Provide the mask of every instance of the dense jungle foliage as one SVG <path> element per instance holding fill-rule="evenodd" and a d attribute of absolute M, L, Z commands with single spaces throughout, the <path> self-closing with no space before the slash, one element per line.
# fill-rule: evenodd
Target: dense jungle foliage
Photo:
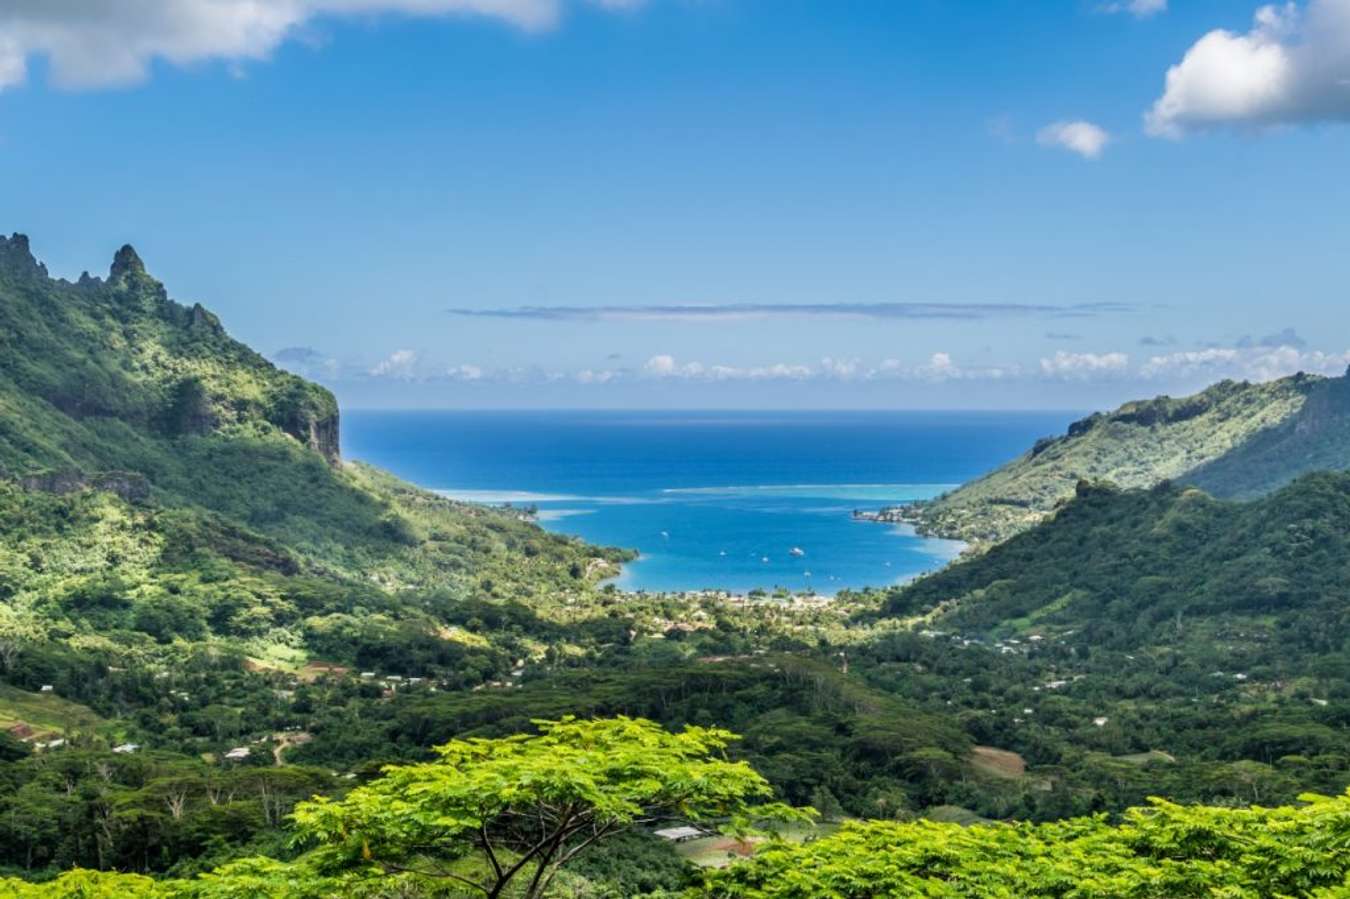
<path fill-rule="evenodd" d="M 1279 883 L 1304 896 L 1345 878 L 1320 841 L 1346 800 L 1299 806 L 1301 794 L 1341 795 L 1350 782 L 1349 475 L 1313 474 L 1253 502 L 1222 501 L 1151 474 L 1146 491 L 1085 482 L 1039 526 L 906 587 L 815 598 L 626 595 L 604 583 L 630 555 L 546 533 L 516 511 L 456 504 L 338 455 L 338 415 L 331 394 L 281 371 L 230 338 L 207 310 L 175 304 L 126 247 L 105 279 L 52 280 L 17 236 L 0 242 L 0 867 L 12 894 L 40 896 L 483 895 L 449 878 L 315 866 L 299 805 L 319 794 L 337 805 L 378 793 L 382 766 L 436 764 L 436 745 L 539 734 L 539 720 L 642 718 L 677 736 L 691 727 L 742 734 L 716 752 L 763 779 L 755 801 L 818 810 L 823 825 L 720 875 L 700 872 L 761 844 L 715 834 L 675 845 L 645 819 L 571 861 L 543 888 L 549 896 L 850 896 L 847 872 L 889 864 L 899 896 L 921 882 L 933 895 L 1042 895 L 1210 895 L 1200 888 Z M 1130 406 L 1138 421 L 1096 421 L 1088 430 L 1222 426 L 1243 449 L 1196 471 L 1196 480 L 1275 486 L 1309 460 L 1330 465 L 1343 442 L 1330 422 L 1342 380 L 1292 379 L 1258 387 L 1218 385 L 1198 413 L 1183 400 Z M 1164 851 L 1150 821 L 1170 833 L 1261 834 L 1295 855 L 1283 875 L 1182 836 Z M 1101 880 L 1033 882 L 1027 867 L 1057 841 L 1101 867 Z M 1110 892 L 1173 863 L 1188 893 Z M 1206 807 L 1126 813 L 1157 796 Z M 1263 480 L 1222 467 L 1237 458 L 1257 458 Z M 782 886 L 782 866 L 818 875 Z M 1273 426 L 1237 441 L 1252 420 Z M 1274 813 L 1233 811 L 1253 804 L 1282 807 Z M 692 806 L 665 823 L 694 821 Z"/>

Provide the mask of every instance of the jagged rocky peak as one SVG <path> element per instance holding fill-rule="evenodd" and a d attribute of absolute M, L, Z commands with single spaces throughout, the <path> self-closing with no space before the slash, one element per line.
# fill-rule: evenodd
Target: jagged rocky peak
<path fill-rule="evenodd" d="M 137 298 L 139 302 L 153 305 L 157 302 L 164 303 L 168 301 L 168 295 L 164 285 L 147 273 L 144 263 L 131 245 L 127 244 L 117 251 L 110 268 L 107 286 L 124 292 Z"/>
<path fill-rule="evenodd" d="M 110 269 L 109 280 L 114 283 L 129 275 L 146 275 L 146 270 L 143 262 L 135 250 L 129 243 L 119 249 L 115 255 Z"/>
<path fill-rule="evenodd" d="M 16 274 L 47 276 L 46 267 L 37 261 L 31 251 L 28 237 L 20 233 L 15 233 L 7 239 L 0 234 L 0 269 Z"/>

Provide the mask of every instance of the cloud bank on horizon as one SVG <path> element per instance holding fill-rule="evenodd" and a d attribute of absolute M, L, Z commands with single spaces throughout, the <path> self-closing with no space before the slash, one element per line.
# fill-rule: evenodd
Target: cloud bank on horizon
<path fill-rule="evenodd" d="M 1260 338 L 1244 337 L 1232 345 L 1151 354 L 1139 359 L 1124 351 L 1092 352 L 1058 351 L 1029 366 L 1019 363 L 972 365 L 960 362 L 950 353 L 939 350 L 917 364 L 892 357 L 869 363 L 859 359 L 823 358 L 816 362 L 783 362 L 749 365 L 682 360 L 671 354 L 657 354 L 635 367 L 592 367 L 566 371 L 539 366 L 499 368 L 473 363 L 441 364 L 422 352 L 407 348 L 397 349 L 372 366 L 344 365 L 309 348 L 283 350 L 273 355 L 274 361 L 300 374 L 329 382 L 362 380 L 433 384 L 531 385 L 569 383 L 587 387 L 629 383 L 692 383 L 711 384 L 792 382 L 948 384 L 956 382 L 1053 383 L 1129 383 L 1153 391 L 1168 389 L 1169 385 L 1208 382 L 1224 378 L 1266 381 L 1298 373 L 1340 375 L 1350 367 L 1350 349 L 1340 352 L 1311 351 L 1295 332 L 1287 330 Z"/>

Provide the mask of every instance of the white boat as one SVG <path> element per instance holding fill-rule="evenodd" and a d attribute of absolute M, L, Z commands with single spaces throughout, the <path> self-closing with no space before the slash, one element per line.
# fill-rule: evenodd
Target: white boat
<path fill-rule="evenodd" d="M 806 555 L 805 551 L 799 547 L 794 547 L 789 551 L 791 556 L 798 557 L 802 557 Z"/>

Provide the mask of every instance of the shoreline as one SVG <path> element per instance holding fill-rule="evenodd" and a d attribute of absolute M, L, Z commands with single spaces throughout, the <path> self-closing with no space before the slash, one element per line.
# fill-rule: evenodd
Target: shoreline
<path fill-rule="evenodd" d="M 652 498 L 587 495 L 586 489 L 497 489 L 433 488 L 433 492 L 453 501 L 483 506 L 528 521 L 551 533 L 576 538 L 594 546 L 628 548 L 638 553 L 636 558 L 617 563 L 593 584 L 628 595 L 683 597 L 695 601 L 713 598 L 739 604 L 804 601 L 812 604 L 833 602 L 842 591 L 891 590 L 946 567 L 969 549 L 967 543 L 919 532 L 913 501 L 887 503 L 884 498 L 827 496 L 840 485 L 802 485 L 795 487 L 772 485 L 662 490 Z M 850 530 L 852 522 L 889 524 L 892 528 L 879 534 Z M 609 507 L 660 506 L 649 513 L 613 512 Z M 786 490 L 803 490 L 808 496 L 781 495 Z M 769 496 L 767 511 L 756 506 Z"/>

